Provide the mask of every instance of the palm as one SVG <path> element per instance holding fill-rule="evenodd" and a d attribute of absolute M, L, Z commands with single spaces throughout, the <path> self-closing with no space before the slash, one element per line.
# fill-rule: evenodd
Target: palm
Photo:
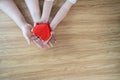
<path fill-rule="evenodd" d="M 40 48 L 42 48 L 47 45 L 49 47 L 53 47 L 53 42 L 54 44 L 56 40 L 55 39 L 53 35 L 53 32 L 51 32 L 51 36 L 52 35 L 50 40 L 46 41 L 45 42 L 41 40 L 41 39 L 34 35 L 33 34 L 31 31 L 32 27 L 30 24 L 26 24 L 24 27 L 24 29 L 22 29 L 23 35 L 26 40 L 28 43 L 29 45 L 31 41 L 32 42 Z"/>
<path fill-rule="evenodd" d="M 43 45 L 41 40 L 36 37 L 38 36 L 33 35 L 32 31 L 31 33 L 32 26 L 30 24 L 26 24 L 28 25 L 24 26 L 24 29 L 22 30 L 24 38 L 25 38 L 29 45 L 31 41 L 39 47 L 41 48 Z"/>

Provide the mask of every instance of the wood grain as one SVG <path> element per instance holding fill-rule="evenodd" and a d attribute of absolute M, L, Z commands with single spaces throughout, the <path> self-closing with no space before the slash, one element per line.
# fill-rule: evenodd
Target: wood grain
<path fill-rule="evenodd" d="M 67 17 L 60 23 L 55 31 L 55 35 L 58 41 L 58 43 L 52 48 L 40 49 L 38 48 L 34 45 L 33 44 L 29 46 L 24 39 L 20 30 L 14 22 L 6 15 L 1 11 L 0 12 L 0 80 L 120 80 L 120 0 L 78 0 L 77 4 L 74 5 L 70 11 Z M 28 22 L 32 23 L 32 21 L 29 13 L 23 0 L 15 0 L 16 3 Z M 65 1 L 63 0 L 56 0 L 53 7 L 51 15 L 51 19 L 53 18 L 55 14 L 63 3 Z M 41 0 L 41 8 L 42 6 L 43 0 L 42 2 Z"/>

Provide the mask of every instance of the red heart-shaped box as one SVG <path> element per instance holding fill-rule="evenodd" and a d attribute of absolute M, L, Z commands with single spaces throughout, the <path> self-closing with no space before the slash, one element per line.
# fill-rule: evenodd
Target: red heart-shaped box
<path fill-rule="evenodd" d="M 51 36 L 51 32 L 50 25 L 47 23 L 37 23 L 35 27 L 34 26 L 32 30 L 34 34 L 34 35 L 38 36 L 38 37 L 44 41 L 45 41 L 49 40 Z"/>

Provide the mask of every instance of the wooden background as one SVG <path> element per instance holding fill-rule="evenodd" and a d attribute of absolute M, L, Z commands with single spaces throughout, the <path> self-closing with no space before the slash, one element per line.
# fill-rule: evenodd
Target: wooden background
<path fill-rule="evenodd" d="M 33 44 L 29 46 L 24 39 L 20 30 L 14 22 L 5 14 L 1 11 L 0 12 L 0 80 L 120 80 L 120 0 L 78 0 L 77 4 L 74 5 L 70 11 L 68 15 L 58 26 L 55 31 L 55 35 L 57 39 L 58 43 L 52 48 L 40 49 L 38 48 L 34 45 Z M 27 20 L 28 22 L 32 23 L 32 21 L 27 8 L 26 7 L 23 0 L 15 0 L 16 3 L 19 8 Z M 56 0 L 54 4 L 53 9 L 51 15 L 51 20 L 55 14 L 60 7 L 64 2 L 64 0 Z M 42 8 L 42 2 L 44 1 L 40 1 L 41 5 L 41 10 Z"/>

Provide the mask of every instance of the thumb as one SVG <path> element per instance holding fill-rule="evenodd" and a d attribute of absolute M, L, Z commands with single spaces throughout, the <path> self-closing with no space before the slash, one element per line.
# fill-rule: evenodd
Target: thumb
<path fill-rule="evenodd" d="M 31 41 L 30 38 L 26 35 L 24 35 L 25 38 L 28 44 L 29 46 Z"/>
<path fill-rule="evenodd" d="M 29 38 L 28 37 L 26 38 L 28 45 L 30 45 L 30 41 L 31 42 Z"/>

